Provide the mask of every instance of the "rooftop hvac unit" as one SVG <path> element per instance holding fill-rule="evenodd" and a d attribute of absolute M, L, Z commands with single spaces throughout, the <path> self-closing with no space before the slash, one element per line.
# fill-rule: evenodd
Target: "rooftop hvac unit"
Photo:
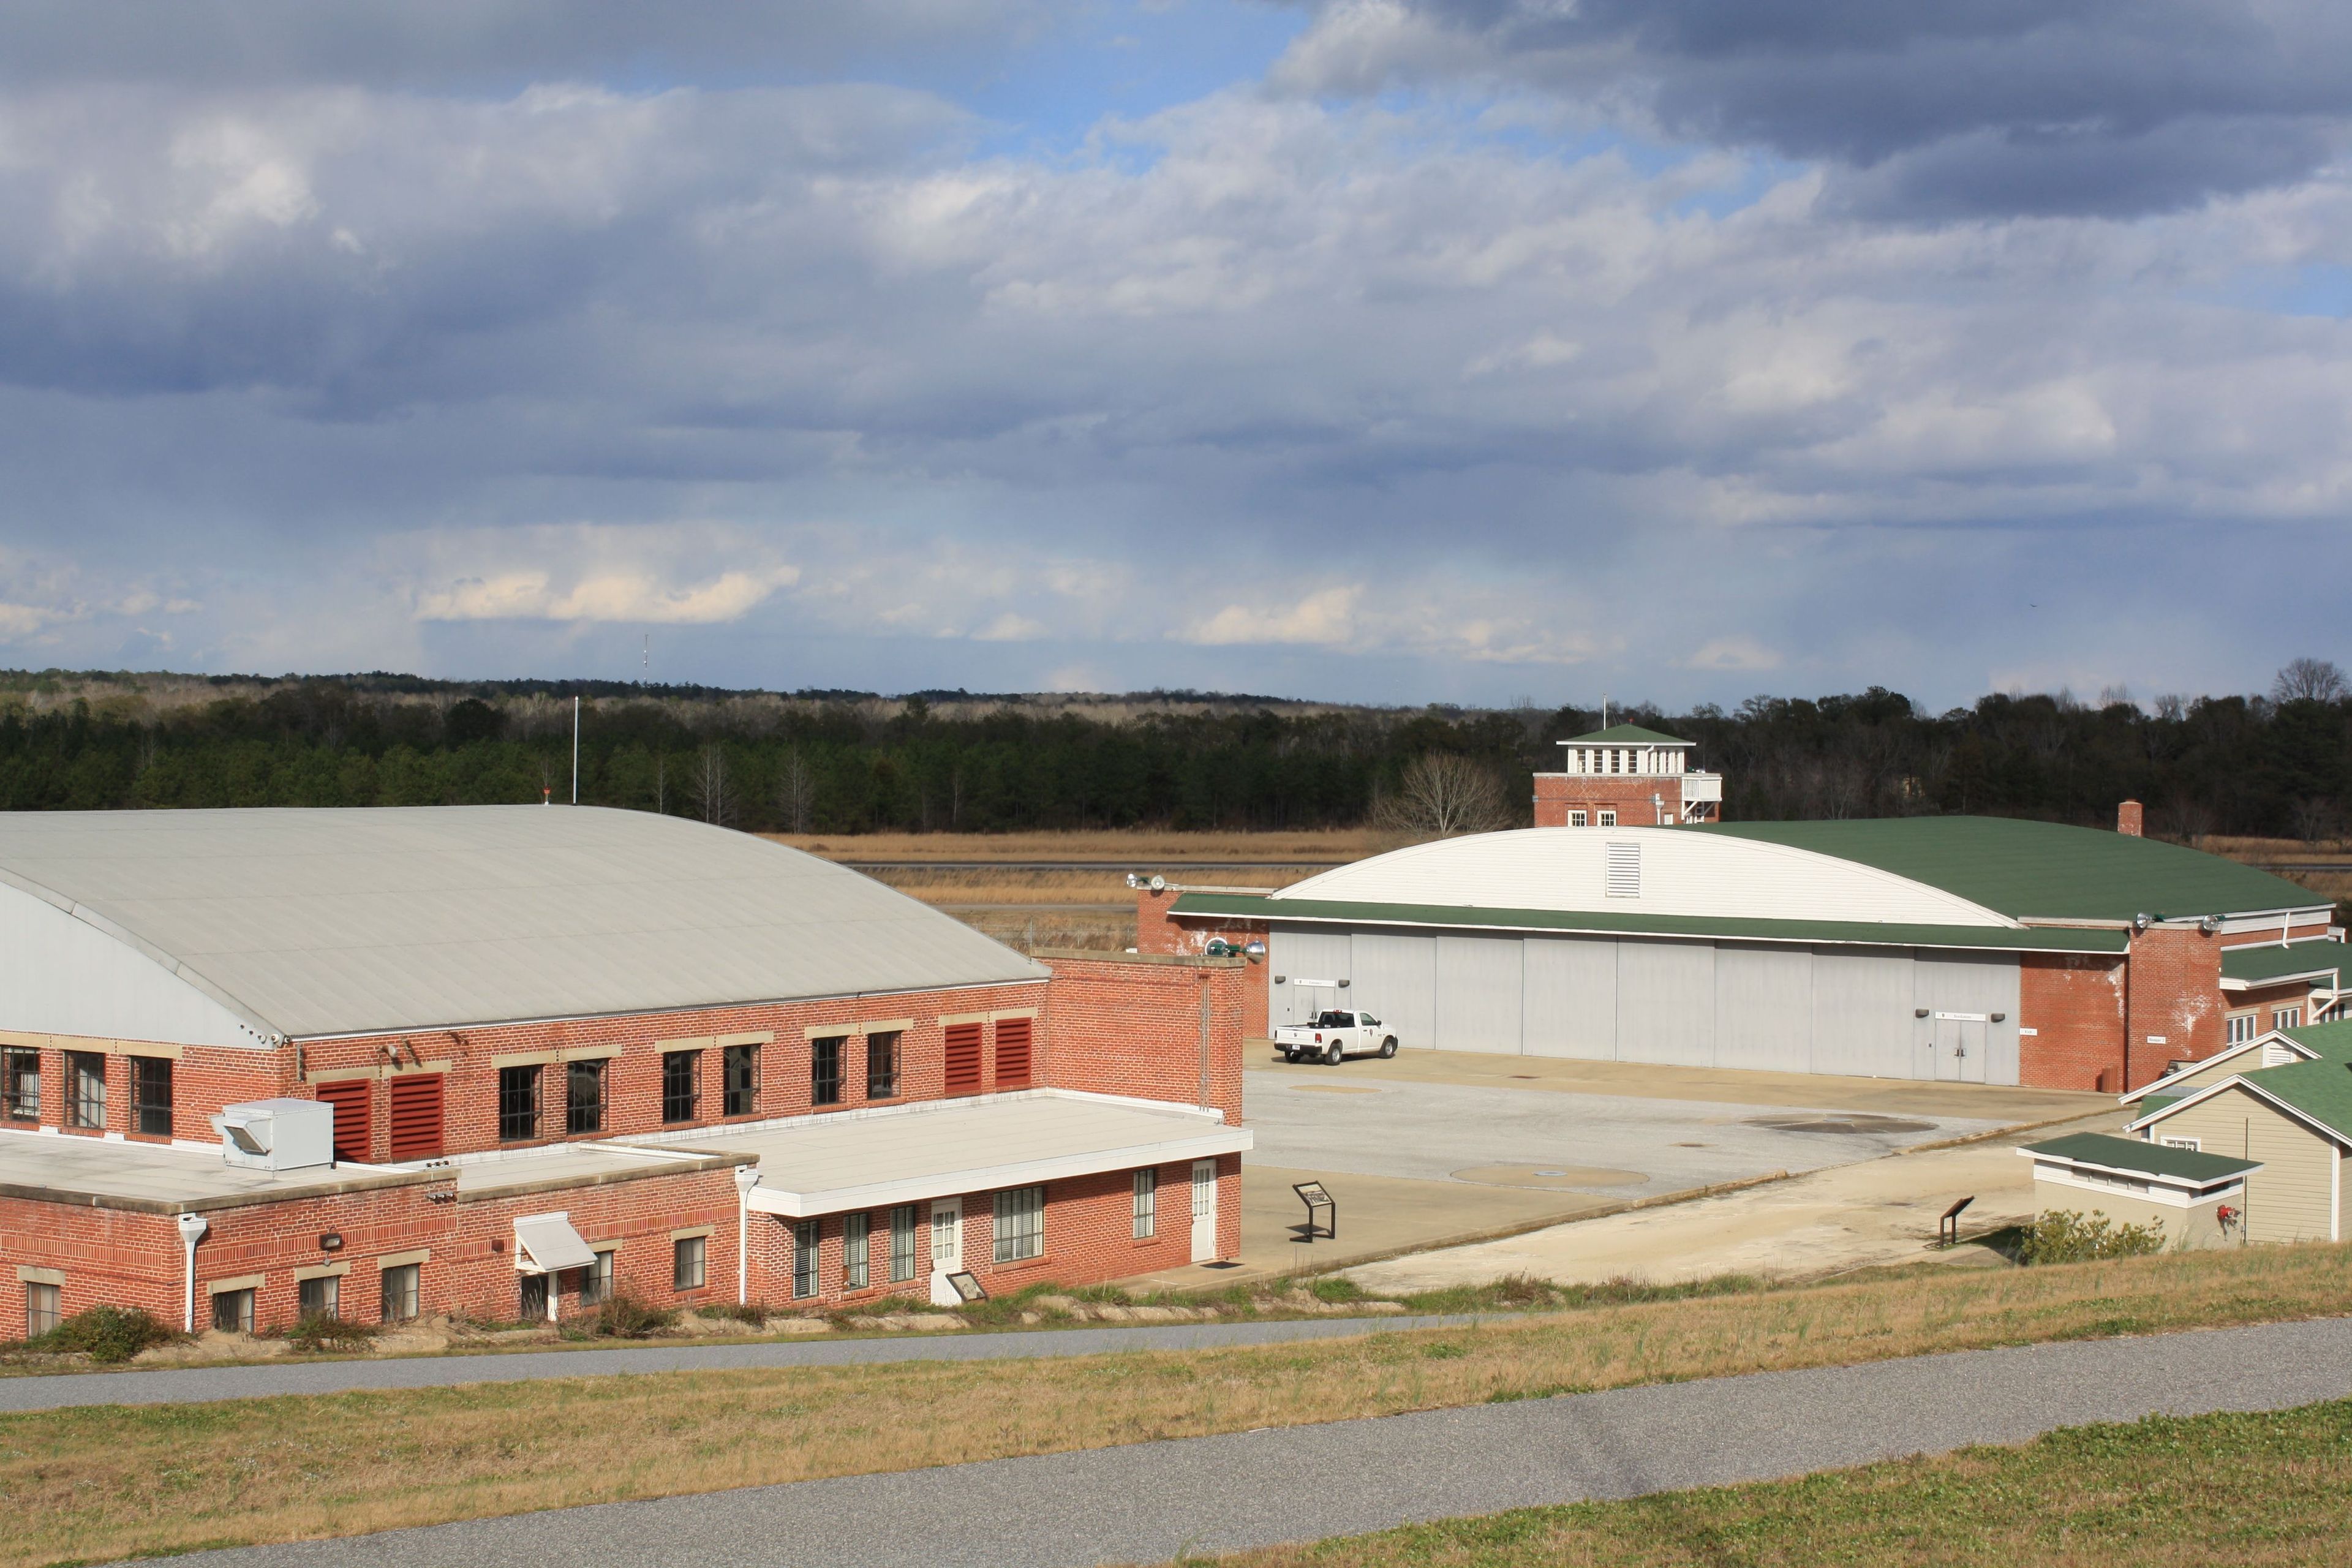
<path fill-rule="evenodd" d="M 225 1163 L 236 1167 L 283 1172 L 333 1164 L 333 1106 L 319 1100 L 283 1098 L 229 1105 L 210 1121 L 222 1137 Z"/>

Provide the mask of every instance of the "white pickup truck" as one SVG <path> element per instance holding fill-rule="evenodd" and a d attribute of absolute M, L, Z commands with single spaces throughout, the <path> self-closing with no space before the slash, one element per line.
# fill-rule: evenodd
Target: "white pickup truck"
<path fill-rule="evenodd" d="M 1348 1057 L 1371 1055 L 1392 1058 L 1398 1048 L 1397 1037 L 1383 1029 L 1380 1019 L 1367 1013 L 1346 1010 L 1325 1010 L 1307 1024 L 1277 1026 L 1273 1033 L 1274 1043 L 1287 1061 L 1318 1061 L 1335 1066 Z"/>

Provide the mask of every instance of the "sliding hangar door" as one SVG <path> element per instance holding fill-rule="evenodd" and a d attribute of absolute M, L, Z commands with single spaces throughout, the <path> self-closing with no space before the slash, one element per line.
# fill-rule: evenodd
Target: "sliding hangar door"
<path fill-rule="evenodd" d="M 1326 1006 L 1357 1007 L 1379 1016 L 1402 1047 L 1677 1065 L 2015 1084 L 2018 1075 L 2019 964 L 2015 955 L 1911 949 L 1591 936 L 1497 935 L 1397 929 L 1279 926 L 1271 933 L 1268 966 L 1273 1023 L 1303 1022 Z"/>

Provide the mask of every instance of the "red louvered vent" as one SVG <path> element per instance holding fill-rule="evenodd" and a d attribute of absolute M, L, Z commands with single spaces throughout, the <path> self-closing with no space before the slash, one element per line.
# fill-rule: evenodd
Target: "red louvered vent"
<path fill-rule="evenodd" d="M 980 1093 L 982 1080 L 982 1027 L 978 1022 L 949 1026 L 945 1031 L 946 1091 L 949 1095 Z"/>
<path fill-rule="evenodd" d="M 317 1098 L 333 1107 L 333 1156 L 338 1162 L 367 1163 L 371 1152 L 372 1081 L 363 1079 L 332 1081 L 316 1085 Z"/>
<path fill-rule="evenodd" d="M 1032 1020 L 1024 1019 L 1001 1019 L 995 1026 L 996 1049 L 996 1088 L 1001 1090 L 1029 1087 L 1032 1080 Z"/>
<path fill-rule="evenodd" d="M 438 1157 L 444 1151 L 443 1074 L 435 1073 L 397 1077 L 389 1080 L 390 1152 L 393 1161 L 404 1161 Z"/>

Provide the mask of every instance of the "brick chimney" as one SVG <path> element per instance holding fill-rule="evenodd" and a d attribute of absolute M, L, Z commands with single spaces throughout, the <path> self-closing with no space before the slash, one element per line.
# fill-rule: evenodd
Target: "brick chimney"
<path fill-rule="evenodd" d="M 2142 837 L 2144 833 L 2144 806 L 2137 800 L 2124 800 L 2117 806 L 2116 832 L 2132 837 Z"/>

